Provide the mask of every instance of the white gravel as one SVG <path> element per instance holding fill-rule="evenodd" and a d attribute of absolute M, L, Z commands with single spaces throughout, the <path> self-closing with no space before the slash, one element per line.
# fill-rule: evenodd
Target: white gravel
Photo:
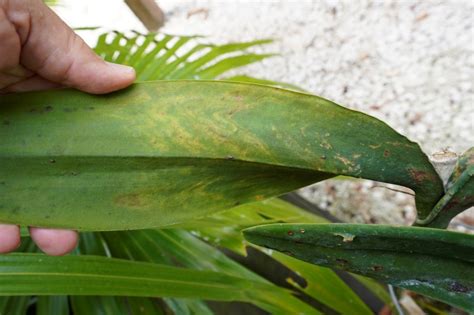
<path fill-rule="evenodd" d="M 282 54 L 257 65 L 248 66 L 244 70 L 254 76 L 292 83 L 351 108 L 368 113 L 385 121 L 399 132 L 420 143 L 427 155 L 448 148 L 459 153 L 474 145 L 474 1 L 431 1 L 183 1 L 159 0 L 160 5 L 169 19 L 162 31 L 173 34 L 197 34 L 209 36 L 210 41 L 219 43 L 266 38 L 276 39 L 265 50 Z M 303 195 L 345 219 L 359 222 L 409 223 L 413 218 L 413 201 L 411 196 L 379 188 L 372 188 L 378 183 L 354 181 L 328 181 L 303 190 Z M 72 26 L 100 26 L 121 30 L 135 29 L 143 31 L 143 27 L 121 1 L 67 0 L 56 11 Z"/>

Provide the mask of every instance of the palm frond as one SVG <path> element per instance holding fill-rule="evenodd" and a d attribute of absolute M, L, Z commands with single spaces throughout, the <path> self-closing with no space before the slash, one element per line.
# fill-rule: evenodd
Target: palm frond
<path fill-rule="evenodd" d="M 128 34 L 117 32 L 110 32 L 100 35 L 94 50 L 107 61 L 128 65 L 135 68 L 138 81 L 173 79 L 214 79 L 231 70 L 254 63 L 275 55 L 250 52 L 249 49 L 269 44 L 273 40 L 259 40 L 247 42 L 221 45 L 215 45 L 207 43 L 204 38 L 197 36 L 176 36 L 164 34 L 143 34 L 136 32 Z M 266 83 L 273 85 L 271 80 Z M 232 80 L 238 80 L 238 76 Z M 248 80 L 242 76 L 242 80 Z"/>

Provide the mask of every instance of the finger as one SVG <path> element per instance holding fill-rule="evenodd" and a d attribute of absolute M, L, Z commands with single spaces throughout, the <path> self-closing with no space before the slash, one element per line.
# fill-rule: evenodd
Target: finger
<path fill-rule="evenodd" d="M 14 26 L 7 17 L 5 12 L 0 6 L 0 57 L 0 72 L 4 71 L 9 70 L 18 65 L 19 66 L 21 45 L 20 38 L 18 35 Z"/>
<path fill-rule="evenodd" d="M 28 78 L 10 85 L 4 88 L 1 92 L 7 93 L 16 92 L 35 91 L 52 89 L 61 87 L 61 85 L 57 83 L 52 82 L 36 75 L 32 77 Z"/>
<path fill-rule="evenodd" d="M 19 226 L 15 225 L 5 224 L 0 224 L 0 253 L 6 253 L 15 250 L 20 244 L 21 237 L 20 234 L 20 230 Z"/>
<path fill-rule="evenodd" d="M 32 72 L 26 69 L 19 65 L 9 70 L 0 71 L 0 91 L 9 86 L 22 81 L 34 75 Z"/>
<path fill-rule="evenodd" d="M 54 229 L 48 229 L 42 228 L 30 227 L 29 231 L 31 237 L 41 250 L 45 253 L 52 256 L 59 256 L 64 255 L 70 252 L 77 246 L 78 240 L 78 236 L 77 232 L 72 230 Z"/>
<path fill-rule="evenodd" d="M 13 5 L 14 10 L 28 10 L 30 19 L 18 19 L 15 24 L 22 42 L 21 62 L 24 66 L 50 81 L 77 88 L 90 93 L 106 93 L 123 88 L 131 84 L 135 78 L 135 72 L 133 68 L 105 62 L 99 57 L 51 10 L 40 0 L 30 1 L 30 6 Z"/>

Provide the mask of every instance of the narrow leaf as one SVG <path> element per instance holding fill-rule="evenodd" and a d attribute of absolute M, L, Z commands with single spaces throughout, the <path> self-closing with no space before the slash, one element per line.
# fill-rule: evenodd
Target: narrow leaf
<path fill-rule="evenodd" d="M 69 305 L 67 296 L 39 296 L 36 306 L 36 315 L 50 315 L 52 314 L 57 315 L 69 315 Z"/>
<path fill-rule="evenodd" d="M 263 283 L 230 276 L 216 272 L 193 270 L 154 264 L 137 262 L 94 256 L 78 256 L 52 257 L 36 254 L 11 254 L 0 256 L 0 296 L 11 295 L 53 295 L 57 294 L 80 295 L 135 296 L 146 296 L 150 297 L 161 296 L 191 298 L 199 298 L 213 300 L 230 301 L 235 300 L 251 302 L 257 292 L 267 290 L 272 287 Z"/>
<path fill-rule="evenodd" d="M 200 220 L 186 223 L 194 233 L 216 245 L 229 248 L 241 254 L 245 254 L 245 249 L 248 243 L 244 241 L 241 229 L 261 224 L 266 224 L 280 222 L 300 222 L 325 223 L 325 220 L 277 198 L 256 203 L 246 204 L 227 211 L 221 212 Z M 348 313 L 355 314 L 366 314 L 371 312 L 361 300 L 338 276 L 334 271 L 300 261 L 273 251 L 263 251 L 268 255 L 305 279 L 307 286 L 302 286 L 290 277 L 288 283 L 324 304 L 344 314 Z"/>
<path fill-rule="evenodd" d="M 417 292 L 467 310 L 474 311 L 474 305 L 474 236 L 471 235 L 436 229 L 411 227 L 398 227 L 371 225 L 341 224 L 276 224 L 247 229 L 243 232 L 248 240 L 258 245 L 274 249 L 308 262 L 319 265 L 342 269 L 359 274 L 369 276 L 390 284 Z"/>
<path fill-rule="evenodd" d="M 448 182 L 447 188 L 448 188 L 445 194 L 436 205 L 427 218 L 422 220 L 418 219 L 415 223 L 420 226 L 426 226 L 440 228 L 447 228 L 451 220 L 458 214 L 469 208 L 474 206 L 474 147 L 468 150 L 459 158 L 454 170 Z"/>
<path fill-rule="evenodd" d="M 310 306 L 292 296 L 290 292 L 274 285 L 240 265 L 226 256 L 218 250 L 199 240 L 185 231 L 175 230 L 142 230 L 140 231 L 132 231 L 127 233 L 117 232 L 102 233 L 107 240 L 113 254 L 123 258 L 127 257 L 143 261 L 159 262 L 164 260 L 168 262 L 172 262 L 181 266 L 193 268 L 201 270 L 212 270 L 233 276 L 267 284 L 273 288 L 262 295 L 258 294 L 253 297 L 252 303 L 272 313 L 279 312 L 291 312 L 306 313 Z M 174 302 L 181 304 L 181 300 Z"/>

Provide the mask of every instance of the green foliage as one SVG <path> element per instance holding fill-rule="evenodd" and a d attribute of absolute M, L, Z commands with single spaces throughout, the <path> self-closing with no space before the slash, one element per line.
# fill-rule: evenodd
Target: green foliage
<path fill-rule="evenodd" d="M 112 230 L 147 228 L 174 224 L 246 203 L 278 195 L 340 174 L 390 182 L 409 187 L 416 191 L 420 218 L 439 200 L 443 188 L 437 174 L 420 148 L 377 119 L 342 107 L 316 96 L 261 86 L 237 83 L 192 81 L 155 81 L 136 84 L 132 87 L 106 97 L 87 94 L 73 90 L 47 91 L 7 95 L 2 98 L 1 115 L 8 123 L 0 126 L 1 161 L 0 176 L 5 179 L 2 186 L 4 197 L 1 205 L 0 220 L 15 224 L 76 228 L 83 230 Z"/>
<path fill-rule="evenodd" d="M 442 228 L 446 228 L 451 220 L 458 214 L 467 209 L 474 206 L 474 147 L 466 151 L 458 160 L 453 171 L 453 172 L 448 181 L 446 193 L 435 206 L 428 217 L 423 220 L 418 219 L 416 224 L 422 226 L 426 226 Z"/>
<path fill-rule="evenodd" d="M 306 222 L 321 223 L 327 221 L 278 199 L 272 199 L 261 202 L 246 204 L 221 213 L 195 221 L 184 223 L 182 227 L 191 229 L 193 233 L 219 246 L 224 246 L 240 253 L 244 250 L 246 243 L 241 232 L 245 228 L 262 224 L 267 224 L 277 222 Z M 263 251 L 267 254 L 306 280 L 307 286 L 302 287 L 296 280 L 290 277 L 286 281 L 296 289 L 300 290 L 322 303 L 344 314 L 367 314 L 371 311 L 360 299 L 333 271 L 296 260 L 275 252 Z"/>
<path fill-rule="evenodd" d="M 248 52 L 249 48 L 268 44 L 272 40 L 265 40 L 217 45 L 206 43 L 204 39 L 198 36 L 176 36 L 164 34 L 143 34 L 135 32 L 129 35 L 117 32 L 110 32 L 101 35 L 95 48 L 96 53 L 108 61 L 133 66 L 137 73 L 138 81 L 177 79 L 184 80 L 214 79 L 230 70 L 263 60 L 275 54 L 260 54 Z M 242 79 L 247 80 L 248 76 Z"/>
<path fill-rule="evenodd" d="M 251 228 L 244 231 L 246 238 L 254 244 L 277 250 L 308 262 L 319 265 L 333 267 L 368 276 L 399 287 L 406 288 L 470 311 L 474 310 L 474 275 L 472 271 L 474 267 L 474 236 L 466 234 L 436 229 L 409 227 L 397 227 L 377 225 L 337 224 L 274 224 Z"/>
<path fill-rule="evenodd" d="M 202 299 L 249 302 L 273 314 L 319 314 L 319 310 L 298 299 L 295 293 L 300 292 L 343 314 L 370 314 L 371 310 L 360 299 L 332 270 L 306 263 L 279 253 L 257 248 L 306 279 L 307 287 L 290 278 L 291 291 L 277 286 L 237 263 L 206 242 L 243 254 L 246 244 L 240 230 L 262 224 L 285 222 L 324 223 L 324 220 L 279 200 L 262 200 L 333 176 L 344 175 L 400 184 L 415 190 L 419 222 L 432 219 L 433 207 L 439 205 L 444 191 L 440 179 L 418 146 L 376 119 L 344 108 L 319 97 L 262 86 L 269 85 L 299 90 L 296 86 L 228 72 L 273 56 L 251 51 L 271 41 L 265 40 L 212 46 L 201 37 L 109 32 L 101 35 L 95 49 L 105 60 L 130 65 L 137 69 L 138 81 L 159 80 L 194 80 L 225 79 L 234 83 L 175 81 L 139 83 L 128 89 L 106 96 L 93 96 L 70 90 L 1 96 L 0 153 L 0 220 L 7 222 L 100 231 L 166 226 L 158 230 L 82 233 L 76 256 L 56 258 L 35 254 L 18 254 L 0 257 L 0 299 L 0 314 L 17 312 L 23 314 L 30 303 L 36 303 L 37 314 L 66 313 L 69 305 L 75 314 L 166 314 L 213 314 L 212 309 Z M 461 163 L 450 187 L 457 196 L 447 201 L 472 200 L 472 170 L 465 175 Z M 442 293 L 425 286 L 421 293 L 464 307 L 457 297 L 448 299 Z M 386 303 L 388 297 L 378 284 L 366 278 L 358 278 Z M 25 231 L 22 252 L 36 252 Z M 433 268 L 430 274 L 436 280 L 446 274 Z M 386 259 L 376 250 L 370 252 L 374 259 Z M 385 271 L 395 277 L 397 270 L 388 266 Z M 464 269 L 455 261 L 454 265 L 461 274 Z M 351 254 L 340 247 L 341 256 Z M 382 280 L 388 279 L 361 272 Z M 54 294 L 71 294 L 68 298 Z M 30 295 L 42 295 L 33 300 Z"/>

